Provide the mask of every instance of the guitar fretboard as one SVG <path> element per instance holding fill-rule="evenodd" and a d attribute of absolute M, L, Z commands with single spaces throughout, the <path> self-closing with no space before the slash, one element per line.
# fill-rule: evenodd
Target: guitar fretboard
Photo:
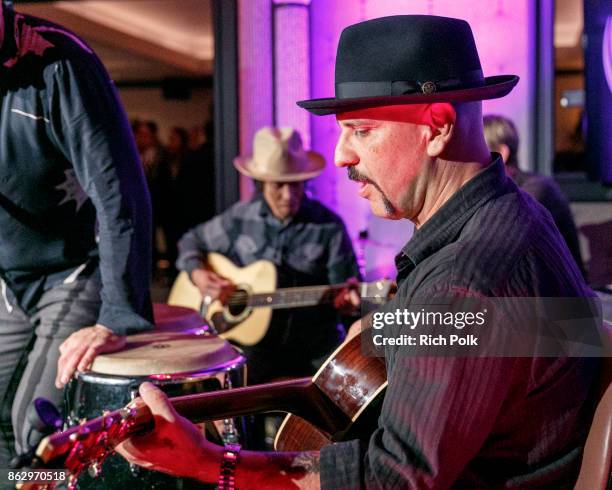
<path fill-rule="evenodd" d="M 234 306 L 239 307 L 249 306 L 254 307 L 267 307 L 277 309 L 312 306 L 332 303 L 337 294 L 343 289 L 349 287 L 349 283 L 342 283 L 333 285 L 284 288 L 272 292 L 260 293 L 249 293 L 243 290 L 239 290 L 233 293 L 226 303 L 230 308 Z M 359 292 L 362 298 L 369 298 L 383 303 L 389 293 L 388 281 L 378 281 L 374 283 L 359 283 Z"/>
<path fill-rule="evenodd" d="M 285 288 L 272 292 L 250 294 L 244 291 L 236 291 L 227 302 L 228 306 L 237 305 L 235 306 L 246 305 L 257 307 L 268 307 L 277 309 L 312 306 L 331 303 L 337 294 L 344 288 L 348 286 L 347 284 L 337 284 L 339 285 Z"/>

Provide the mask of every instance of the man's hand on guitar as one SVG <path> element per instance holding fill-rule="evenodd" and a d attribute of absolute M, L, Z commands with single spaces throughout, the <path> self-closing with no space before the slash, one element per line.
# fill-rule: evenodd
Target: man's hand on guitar
<path fill-rule="evenodd" d="M 349 316 L 355 315 L 359 313 L 359 309 L 361 305 L 361 299 L 358 293 L 359 283 L 356 278 L 352 278 L 347 281 L 348 287 L 344 288 L 338 293 L 334 299 L 333 305 L 342 315 Z"/>
<path fill-rule="evenodd" d="M 234 288 L 232 282 L 222 277 L 213 271 L 203 268 L 196 268 L 191 273 L 191 280 L 200 292 L 204 301 L 207 305 L 216 300 L 221 300 L 222 302 L 230 295 Z"/>
<path fill-rule="evenodd" d="M 220 463 L 222 459 L 222 448 L 206 440 L 200 429 L 188 420 L 177 413 L 165 394 L 151 383 L 143 383 L 139 390 L 140 396 L 149 408 L 154 418 L 155 429 L 142 436 L 134 436 L 117 446 L 116 450 L 131 463 L 147 468 L 162 471 L 173 475 L 197 479 L 206 482 L 213 483 L 218 473 Z"/>
<path fill-rule="evenodd" d="M 177 476 L 181 476 L 199 480 L 204 483 L 217 483 L 223 457 L 223 447 L 207 441 L 200 430 L 193 424 L 177 413 L 165 394 L 151 383 L 143 383 L 139 389 L 141 398 L 149 408 L 154 418 L 154 428 L 146 434 L 133 436 L 115 447 L 116 451 L 131 463 Z M 254 481 L 257 488 L 292 490 L 320 490 L 320 456 L 318 451 L 290 452 L 264 452 L 242 451 L 234 475 L 237 488 L 255 488 Z"/>

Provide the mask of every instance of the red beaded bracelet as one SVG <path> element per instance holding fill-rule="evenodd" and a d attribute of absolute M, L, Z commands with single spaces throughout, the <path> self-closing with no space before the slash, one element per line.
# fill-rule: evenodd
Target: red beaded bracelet
<path fill-rule="evenodd" d="M 236 490 L 234 472 L 239 458 L 239 454 L 241 449 L 241 445 L 229 443 L 225 445 L 220 469 L 220 473 L 218 481 L 218 490 Z"/>

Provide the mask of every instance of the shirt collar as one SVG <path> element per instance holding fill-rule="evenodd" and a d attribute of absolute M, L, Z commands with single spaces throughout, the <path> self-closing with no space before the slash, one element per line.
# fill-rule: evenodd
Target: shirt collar
<path fill-rule="evenodd" d="M 506 176 L 503 162 L 499 154 L 492 153 L 492 163 L 466 183 L 428 220 L 420 228 L 415 230 L 414 234 L 395 259 L 399 275 L 407 269 L 412 269 L 422 261 L 453 241 L 458 235 L 466 223 L 480 207 L 497 195 L 504 192 L 511 181 Z"/>
<path fill-rule="evenodd" d="M 310 200 L 305 192 L 304 194 L 297 213 L 290 219 L 284 223 L 280 222 L 274 215 L 271 210 L 267 202 L 261 193 L 256 198 L 260 201 L 259 215 L 265 218 L 268 218 L 273 220 L 281 226 L 285 226 L 293 222 L 297 222 L 303 219 L 305 216 L 309 207 Z"/>

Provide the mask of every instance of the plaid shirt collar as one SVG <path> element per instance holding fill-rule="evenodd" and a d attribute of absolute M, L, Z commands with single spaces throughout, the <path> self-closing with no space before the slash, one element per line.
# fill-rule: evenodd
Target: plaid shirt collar
<path fill-rule="evenodd" d="M 259 214 L 263 219 L 273 223 L 281 227 L 286 227 L 293 223 L 308 221 L 308 212 L 311 207 L 311 201 L 305 193 L 303 197 L 297 213 L 292 217 L 286 221 L 282 222 L 276 218 L 262 194 L 260 194 L 253 199 L 259 202 Z"/>

